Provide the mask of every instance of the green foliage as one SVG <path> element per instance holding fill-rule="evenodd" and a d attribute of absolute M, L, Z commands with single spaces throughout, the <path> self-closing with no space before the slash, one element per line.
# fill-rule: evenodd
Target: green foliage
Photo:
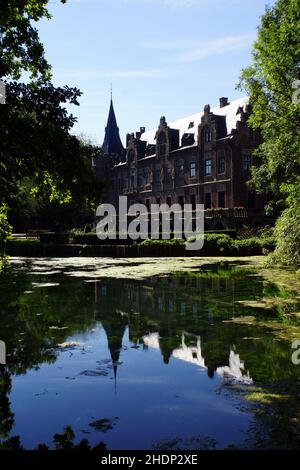
<path fill-rule="evenodd" d="M 264 238 L 273 237 L 274 235 L 274 227 L 270 226 L 262 226 L 264 227 L 252 225 L 251 226 L 247 225 L 242 225 L 242 226 L 236 228 L 236 238 L 239 239 L 246 239 L 254 237 L 260 237 Z"/>
<path fill-rule="evenodd" d="M 19 451 L 23 451 L 24 449 L 22 445 L 21 446 L 21 441 L 19 436 L 14 436 L 0 443 L 0 450 L 3 451 L 15 451 L 13 452 Z"/>
<path fill-rule="evenodd" d="M 157 240 L 147 239 L 142 241 L 141 244 L 141 245 L 145 246 L 149 246 L 154 245 L 152 246 L 161 245 L 182 245 L 186 242 L 182 239 L 172 238 L 174 239 L 166 240 Z"/>
<path fill-rule="evenodd" d="M 0 3 L 0 11 L 2 39 L 0 43 L 0 55 L 1 59 L 0 72 L 0 78 L 6 76 L 10 76 L 15 79 L 19 79 L 24 71 L 29 72 L 32 78 L 42 77 L 44 79 L 49 79 L 51 72 L 50 67 L 45 57 L 44 48 L 38 36 L 38 31 L 32 24 L 43 18 L 51 19 L 47 6 L 50 0 L 5 0 Z M 61 0 L 61 3 L 66 3 L 66 0 Z"/>
<path fill-rule="evenodd" d="M 82 439 L 78 445 L 74 444 L 75 434 L 71 427 L 67 426 L 64 430 L 63 434 L 55 434 L 53 440 L 55 446 L 55 450 L 60 451 L 92 451 L 103 452 L 107 451 L 106 445 L 102 442 L 93 448 L 91 447 L 86 439 Z M 21 443 L 20 436 L 14 436 L 0 443 L 0 451 L 23 451 L 25 450 Z M 49 451 L 49 447 L 44 444 L 39 444 L 36 449 L 37 451 L 45 453 Z"/>
<path fill-rule="evenodd" d="M 74 444 L 73 441 L 75 437 L 75 435 L 71 427 L 67 426 L 65 429 L 63 434 L 55 434 L 54 437 L 54 442 L 56 450 L 69 450 L 74 448 Z"/>
<path fill-rule="evenodd" d="M 276 245 L 276 249 L 274 253 L 270 258 L 270 263 L 278 262 L 281 264 L 287 264 L 296 268 L 300 268 L 300 212 L 299 208 L 291 207 L 284 211 L 277 221 L 275 229 Z"/>
<path fill-rule="evenodd" d="M 11 233 L 11 227 L 7 219 L 7 210 L 5 206 L 0 206 L 0 272 L 3 270 L 6 265 L 7 260 L 6 255 L 7 240 L 9 236 Z"/>
<path fill-rule="evenodd" d="M 74 197 L 71 203 L 62 204 L 58 201 L 49 202 L 49 195 L 45 194 L 37 195 L 33 182 L 30 178 L 26 177 L 19 182 L 16 194 L 12 194 L 10 204 L 8 208 L 8 219 L 16 233 L 23 233 L 34 229 L 52 231 L 60 231 L 67 230 L 75 226 L 79 227 L 83 227 L 88 221 L 93 220 L 93 213 L 90 206 L 87 201 L 85 202 L 80 198 L 75 202 Z M 98 200 L 95 197 L 95 202 Z"/>
<path fill-rule="evenodd" d="M 6 85 L 6 104 L 0 107 L 0 132 L 1 136 L 0 147 L 1 160 L 0 165 L 0 203 L 7 203 L 12 210 L 17 206 L 21 211 L 27 201 L 32 209 L 29 213 L 28 222 L 35 218 L 37 207 L 34 198 L 50 204 L 63 205 L 73 209 L 84 208 L 92 209 L 98 204 L 101 194 L 101 186 L 94 176 L 90 160 L 100 154 L 100 149 L 69 133 L 77 119 L 65 109 L 67 104 L 79 105 L 80 90 L 68 86 L 54 87 L 51 81 L 51 69 L 45 57 L 44 49 L 33 23 L 43 18 L 51 18 L 47 9 L 48 0 L 8 0 L 0 5 L 1 30 L 0 53 L 1 60 L 0 75 Z M 21 84 L 22 72 L 29 73 L 29 81 Z"/>
<path fill-rule="evenodd" d="M 274 250 L 275 248 L 275 242 L 274 237 L 259 238 L 257 237 L 250 237 L 252 238 L 236 240 L 235 239 L 234 246 L 237 254 L 242 255 L 246 255 L 246 256 L 266 254 Z"/>
<path fill-rule="evenodd" d="M 55 88 L 50 83 L 24 84 L 13 82 L 7 85 L 7 98 L 6 105 L 0 106 L 0 134 L 9 137 L 1 139 L 0 146 L 1 157 L 0 174 L 0 201 L 5 202 L 12 206 L 20 193 L 30 186 L 29 196 L 60 204 L 75 204 L 75 206 L 86 206 L 97 205 L 101 195 L 101 184 L 97 181 L 92 169 L 91 160 L 101 151 L 96 147 L 84 143 L 69 133 L 76 119 L 69 114 L 62 103 L 78 104 L 77 100 L 81 94 L 78 89 L 69 87 Z"/>
<path fill-rule="evenodd" d="M 252 171 L 252 182 L 260 192 L 267 192 L 274 195 L 269 206 L 283 208 L 290 203 L 289 198 L 293 198 L 295 189 L 299 193 L 300 177 L 300 106 L 293 98 L 294 92 L 293 83 L 300 78 L 299 60 L 300 56 L 300 0 L 278 0 L 274 6 L 266 8 L 258 33 L 258 37 L 253 49 L 253 64 L 242 72 L 240 87 L 246 90 L 250 96 L 253 112 L 249 122 L 253 128 L 261 130 L 263 141 L 256 154 L 259 165 L 254 165 Z"/>
<path fill-rule="evenodd" d="M 205 256 L 223 255 L 228 256 L 243 256 L 262 255 L 274 250 L 275 246 L 274 237 L 270 236 L 253 237 L 234 240 L 227 234 L 205 234 L 204 239 L 204 245 L 201 253 Z M 188 240 L 191 241 L 195 241 L 195 237 Z"/>
<path fill-rule="evenodd" d="M 14 415 L 10 408 L 10 404 L 8 396 L 11 391 L 11 378 L 9 373 L 5 370 L 4 366 L 0 365 L 0 437 L 7 437 L 9 434 L 14 424 Z"/>
<path fill-rule="evenodd" d="M 213 252 L 214 250 L 218 253 L 230 254 L 233 250 L 234 244 L 233 240 L 229 235 L 223 234 L 205 234 L 204 241 L 204 250 L 209 252 Z"/>

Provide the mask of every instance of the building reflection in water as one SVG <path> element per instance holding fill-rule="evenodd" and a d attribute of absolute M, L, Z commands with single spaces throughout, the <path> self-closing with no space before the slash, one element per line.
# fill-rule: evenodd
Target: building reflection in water
<path fill-rule="evenodd" d="M 201 337 L 190 333 L 184 332 L 182 335 L 181 347 L 174 349 L 172 353 L 173 357 L 180 360 L 197 365 L 203 369 L 207 370 L 204 357 L 202 356 L 201 343 Z M 221 377 L 225 379 L 229 379 L 248 384 L 253 383 L 248 371 L 244 374 L 244 364 L 239 355 L 235 352 L 235 348 L 233 345 L 229 355 L 229 366 L 224 366 L 216 368 L 216 373 Z M 151 333 L 143 337 L 144 344 L 148 347 L 160 350 L 160 338 L 158 333 Z M 194 339 L 195 345 L 186 345 L 186 341 L 189 337 L 189 344 L 191 339 Z"/>
<path fill-rule="evenodd" d="M 121 283 L 105 281 L 100 282 L 97 304 L 98 317 L 107 335 L 109 348 L 113 362 L 117 367 L 123 343 L 124 331 L 128 329 L 129 340 L 133 345 L 156 349 L 161 352 L 163 360 L 167 365 L 171 357 L 196 365 L 206 372 L 211 379 L 216 375 L 221 378 L 246 383 L 251 383 L 252 379 L 237 351 L 249 361 L 249 356 L 247 348 L 236 336 L 236 330 L 226 321 L 234 317 L 236 306 L 236 283 L 240 279 L 196 278 L 185 278 L 179 277 L 174 279 L 155 279 L 150 282 L 140 283 L 129 280 Z M 261 286 L 255 285 L 256 290 Z"/>
<path fill-rule="evenodd" d="M 249 384 L 253 382 L 249 374 L 248 370 L 246 374 L 242 372 L 245 370 L 244 363 L 240 358 L 239 354 L 235 353 L 235 349 L 234 345 L 230 352 L 229 359 L 229 366 L 217 367 L 216 373 L 220 376 L 224 378 L 231 378 L 241 382 Z"/>

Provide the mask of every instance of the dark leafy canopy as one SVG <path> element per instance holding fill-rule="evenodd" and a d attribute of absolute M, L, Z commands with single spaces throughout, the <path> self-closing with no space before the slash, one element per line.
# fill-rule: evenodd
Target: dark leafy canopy
<path fill-rule="evenodd" d="M 0 75 L 6 84 L 6 104 L 0 106 L 0 203 L 9 203 L 15 197 L 23 177 L 30 177 L 36 192 L 46 194 L 50 199 L 64 203 L 76 202 L 92 206 L 97 204 L 100 198 L 101 186 L 95 179 L 91 166 L 91 158 L 99 153 L 99 149 L 83 142 L 70 133 L 77 118 L 67 112 L 66 104 L 78 105 L 81 93 L 77 88 L 63 87 L 54 87 L 50 80 L 51 76 L 51 69 L 45 58 L 43 46 L 40 41 L 37 30 L 32 23 L 44 17 L 50 18 L 47 8 L 48 0 L 8 0 L 0 3 L 1 32 L 0 57 Z M 25 84 L 15 80 L 21 78 L 23 72 L 28 72 L 30 77 L 29 82 Z"/>
<path fill-rule="evenodd" d="M 19 182 L 26 176 L 30 177 L 36 187 L 36 191 L 48 194 L 50 199 L 68 203 L 72 200 L 86 202 L 98 202 L 100 197 L 100 186 L 95 179 L 90 163 L 92 157 L 97 155 L 100 149 L 82 142 L 69 132 L 73 125 L 75 120 L 74 116 L 68 114 L 62 104 L 68 101 L 76 104 L 81 92 L 75 88 L 56 88 L 50 83 L 37 83 L 26 85 L 11 81 L 7 86 L 7 104 L 0 107 L 0 134 L 6 137 L 0 141 L 1 162 L 0 167 L 0 176 L 1 200 L 9 204 L 16 193 Z"/>
<path fill-rule="evenodd" d="M 28 71 L 33 78 L 43 77 L 45 79 L 50 79 L 51 70 L 44 53 L 44 48 L 39 38 L 38 31 L 33 24 L 42 18 L 51 18 L 47 8 L 48 0 L 1 0 L 0 5 L 0 25 L 2 38 L 0 46 L 0 55 L 1 59 L 0 68 L 0 77 L 9 77 L 15 79 L 19 79 L 24 71 Z M 61 0 L 61 3 L 66 3 L 66 0 Z"/>
<path fill-rule="evenodd" d="M 263 137 L 263 142 L 257 153 L 260 165 L 253 168 L 252 180 L 259 191 L 266 191 L 273 194 L 273 206 L 284 207 L 292 199 L 300 200 L 300 106 L 296 101 L 296 96 L 294 87 L 298 85 L 294 82 L 300 79 L 300 0 L 278 0 L 274 7 L 267 7 L 258 32 L 258 37 L 253 50 L 253 64 L 242 72 L 240 87 L 245 89 L 250 96 L 253 108 L 253 112 L 250 122 L 252 127 L 261 129 Z M 300 92 L 297 96 L 300 100 Z"/>

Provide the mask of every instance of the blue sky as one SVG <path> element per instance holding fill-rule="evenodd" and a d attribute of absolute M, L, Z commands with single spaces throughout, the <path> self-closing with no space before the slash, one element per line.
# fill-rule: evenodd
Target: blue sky
<path fill-rule="evenodd" d="M 228 96 L 230 100 L 240 97 L 241 93 L 235 90 L 241 68 L 251 63 L 251 47 L 256 35 L 256 31 L 267 2 L 263 0 L 69 0 L 65 6 L 57 0 L 51 0 L 49 6 L 53 17 L 51 21 L 42 20 L 38 25 L 48 60 L 53 66 L 54 84 L 76 86 L 85 94 L 80 98 L 81 107 L 72 107 L 72 113 L 79 118 L 74 132 L 85 134 L 98 144 L 102 144 L 110 99 L 110 80 L 113 84 L 114 103 L 123 143 L 126 133 L 137 131 L 141 125 L 149 129 L 157 126 L 161 115 L 165 115 L 169 122 L 201 111 L 206 103 L 216 105 L 220 96 Z"/>

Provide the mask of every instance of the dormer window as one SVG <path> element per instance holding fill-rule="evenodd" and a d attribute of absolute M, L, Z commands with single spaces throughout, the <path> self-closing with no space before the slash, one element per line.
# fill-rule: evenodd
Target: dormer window
<path fill-rule="evenodd" d="M 211 142 L 212 138 L 212 134 L 211 129 L 207 127 L 206 129 L 205 127 L 204 134 L 204 143 L 206 144 Z"/>
<path fill-rule="evenodd" d="M 148 156 L 155 155 L 156 150 L 156 146 L 154 144 L 150 144 L 148 145 L 147 145 L 145 153 L 147 157 Z"/>
<path fill-rule="evenodd" d="M 189 146 L 189 145 L 193 145 L 195 141 L 194 134 L 192 133 L 186 133 L 182 135 L 181 143 L 182 147 Z"/>

